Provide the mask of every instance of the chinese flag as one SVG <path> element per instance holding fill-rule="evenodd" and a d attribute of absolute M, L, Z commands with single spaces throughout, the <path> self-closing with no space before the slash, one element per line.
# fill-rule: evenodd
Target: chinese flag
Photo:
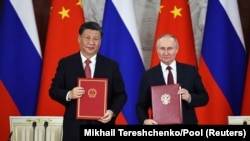
<path fill-rule="evenodd" d="M 168 33 L 172 34 L 176 36 L 179 42 L 179 51 L 176 57 L 177 60 L 181 62 L 197 66 L 197 62 L 194 43 L 192 25 L 189 5 L 188 0 L 161 0 L 161 3 L 159 9 L 158 21 L 156 29 L 154 44 L 154 45 L 152 53 L 151 68 L 159 63 L 159 61 L 156 50 L 156 44 L 157 38 L 163 34 Z"/>
<path fill-rule="evenodd" d="M 79 47 L 77 39 L 78 37 L 78 30 L 81 24 L 85 21 L 82 6 L 82 0 L 52 0 L 48 30 L 46 43 L 45 50 L 43 66 L 41 82 L 37 110 L 37 115 L 56 116 L 62 116 L 64 112 L 64 107 L 59 103 L 53 100 L 49 96 L 49 89 L 56 70 L 57 64 L 59 60 L 63 57 L 67 56 L 77 51 L 79 51 Z"/>
<path fill-rule="evenodd" d="M 244 93 L 242 101 L 242 104 L 241 115 L 246 116 L 250 115 L 250 107 L 249 109 L 250 103 L 250 86 L 249 88 L 250 84 L 250 55 L 248 55 L 248 62 L 246 74 L 246 79 L 245 84 Z"/>
<path fill-rule="evenodd" d="M 250 52 L 248 52 L 248 58 L 247 62 L 248 60 L 246 75 L 246 79 L 245 84 L 244 93 L 242 101 L 242 104 L 241 115 L 245 116 L 249 116 L 250 114 L 250 107 L 249 109 L 250 103 L 250 86 L 249 88 L 250 84 Z M 248 32 L 248 35 L 250 35 L 250 32 Z M 250 29 L 250 26 L 249 27 Z"/>
<path fill-rule="evenodd" d="M 156 42 L 159 37 L 160 36 L 166 33 L 169 33 L 174 35 L 177 37 L 179 45 L 179 51 L 176 57 L 177 60 L 181 62 L 197 66 L 197 62 L 194 43 L 192 25 L 189 5 L 188 0 L 161 0 L 160 6 L 159 8 L 158 19 L 155 36 L 153 49 L 152 54 L 151 67 L 156 66 L 159 62 L 159 60 L 156 49 Z M 152 112 L 150 108 L 149 113 L 150 116 Z"/>

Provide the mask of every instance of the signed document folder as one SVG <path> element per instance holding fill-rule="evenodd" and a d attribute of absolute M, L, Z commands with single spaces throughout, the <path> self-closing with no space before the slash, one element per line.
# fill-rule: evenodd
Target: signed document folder
<path fill-rule="evenodd" d="M 181 97 L 177 93 L 179 89 L 179 84 L 173 84 L 169 85 L 151 86 L 152 105 L 152 109 L 153 119 L 159 123 L 157 124 L 182 124 L 182 110 Z"/>
<path fill-rule="evenodd" d="M 76 118 L 78 119 L 82 119 L 97 120 L 101 118 L 105 113 L 107 108 L 107 96 L 108 80 L 105 78 L 79 78 L 78 81 L 78 86 L 80 86 L 84 88 L 85 92 L 81 98 L 77 99 L 77 113 Z"/>

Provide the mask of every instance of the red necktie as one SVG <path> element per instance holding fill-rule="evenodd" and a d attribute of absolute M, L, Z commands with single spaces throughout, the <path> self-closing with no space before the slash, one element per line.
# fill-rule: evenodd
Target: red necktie
<path fill-rule="evenodd" d="M 86 62 L 85 68 L 85 72 L 86 78 L 91 78 L 91 72 L 89 64 L 91 63 L 90 59 L 86 59 L 85 64 Z"/>
<path fill-rule="evenodd" d="M 174 84 L 173 76 L 171 70 L 172 69 L 169 65 L 167 68 L 168 72 L 169 71 L 168 75 L 168 79 L 167 84 Z"/>

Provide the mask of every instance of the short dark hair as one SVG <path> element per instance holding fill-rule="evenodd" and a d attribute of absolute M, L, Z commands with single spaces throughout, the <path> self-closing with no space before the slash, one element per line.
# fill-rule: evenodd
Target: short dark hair
<path fill-rule="evenodd" d="M 81 35 L 84 31 L 84 30 L 88 29 L 95 30 L 99 31 L 102 38 L 103 32 L 101 26 L 96 22 L 90 21 L 88 22 L 86 22 L 81 25 L 79 29 L 79 35 Z"/>

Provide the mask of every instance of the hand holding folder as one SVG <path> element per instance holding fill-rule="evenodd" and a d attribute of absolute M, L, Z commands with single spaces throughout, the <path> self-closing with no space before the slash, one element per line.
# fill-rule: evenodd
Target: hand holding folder
<path fill-rule="evenodd" d="M 178 85 L 180 84 L 171 84 L 169 85 L 152 86 L 151 88 L 152 106 L 153 119 L 159 124 L 182 124 L 182 107 L 181 98 L 179 94 L 177 94 L 178 91 L 180 86 Z"/>
<path fill-rule="evenodd" d="M 84 119 L 97 120 L 104 116 L 105 113 L 107 109 L 107 90 L 108 80 L 104 78 L 79 78 L 78 81 L 78 85 L 84 88 L 85 89 L 85 93 L 81 98 L 77 99 L 77 114 L 76 118 L 79 119 Z"/>

